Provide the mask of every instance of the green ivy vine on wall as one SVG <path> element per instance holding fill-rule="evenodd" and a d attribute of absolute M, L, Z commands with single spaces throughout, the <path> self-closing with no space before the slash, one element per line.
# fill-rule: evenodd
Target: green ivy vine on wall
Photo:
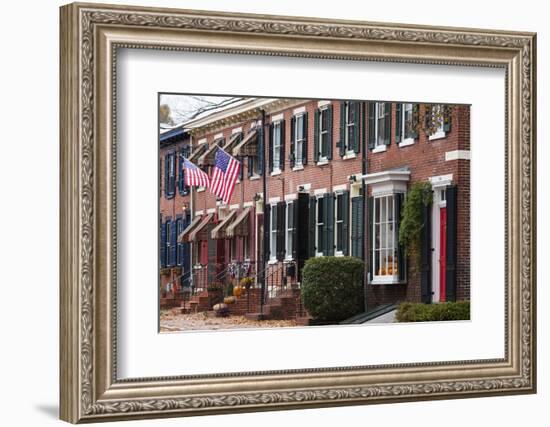
<path fill-rule="evenodd" d="M 418 260 L 421 248 L 421 235 L 424 224 L 422 213 L 424 207 L 432 204 L 432 188 L 430 182 L 417 182 L 411 186 L 404 203 L 399 230 L 399 242 L 404 248 L 407 255 L 414 259 Z"/>

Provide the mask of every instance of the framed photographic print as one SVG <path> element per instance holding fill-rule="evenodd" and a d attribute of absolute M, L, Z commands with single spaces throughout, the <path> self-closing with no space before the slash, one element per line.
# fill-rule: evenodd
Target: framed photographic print
<path fill-rule="evenodd" d="M 74 4 L 61 7 L 61 419 L 82 422 L 528 393 L 536 392 L 535 124 L 536 37 L 529 33 L 102 5 Z"/>

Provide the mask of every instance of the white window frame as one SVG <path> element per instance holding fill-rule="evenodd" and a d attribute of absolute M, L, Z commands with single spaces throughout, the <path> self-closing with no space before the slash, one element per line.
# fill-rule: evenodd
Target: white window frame
<path fill-rule="evenodd" d="M 375 124 L 375 129 L 374 133 L 375 137 L 375 144 L 372 153 L 384 152 L 388 149 L 386 145 L 383 141 L 380 145 L 379 142 L 379 123 L 380 117 L 379 117 L 381 109 L 380 108 L 381 105 L 385 105 L 385 103 L 377 102 L 375 102 L 375 110 L 374 114 L 375 118 L 374 122 Z"/>
<path fill-rule="evenodd" d="M 429 141 L 438 139 L 443 138 L 446 136 L 446 132 L 444 130 L 444 121 L 443 114 L 441 111 L 441 119 L 439 123 L 439 125 L 435 133 L 431 135 L 429 135 L 428 139 Z M 438 110 L 442 110 L 443 108 L 443 104 L 436 104 L 431 107 L 433 108 L 437 108 Z M 431 112 L 432 116 L 433 114 L 433 109 Z"/>
<path fill-rule="evenodd" d="M 293 201 L 294 200 L 290 200 L 286 202 L 285 216 L 285 260 L 292 260 L 293 256 L 292 251 L 293 235 L 296 224 L 293 224 L 293 228 L 289 226 L 290 210 L 290 206 L 292 206 L 292 212 L 294 208 Z M 294 215 L 294 212 L 291 213 Z"/>
<path fill-rule="evenodd" d="M 350 129 L 355 125 L 355 121 L 351 123 L 349 118 L 351 110 L 350 107 L 350 101 L 345 101 L 345 133 L 344 137 L 345 149 L 345 156 L 355 156 L 355 153 L 351 147 L 350 149 Z"/>
<path fill-rule="evenodd" d="M 342 214 L 342 220 L 338 220 L 339 209 L 338 208 L 338 198 L 342 196 L 342 210 L 344 201 L 343 198 L 343 191 L 338 191 L 334 193 L 334 242 L 333 242 L 335 250 L 334 252 L 335 256 L 344 256 L 343 250 L 338 250 L 338 245 L 337 245 L 339 233 L 338 230 L 338 224 L 341 223 L 342 225 L 342 233 L 343 235 L 343 229 L 344 219 Z M 342 236 L 342 246 L 344 246 L 344 241 Z"/>
<path fill-rule="evenodd" d="M 294 168 L 302 168 L 303 166 L 302 157 L 303 159 L 303 151 L 305 138 L 303 134 L 301 139 L 298 139 L 298 130 L 303 131 L 303 120 L 305 120 L 305 112 L 303 112 L 295 115 L 294 126 L 294 133 L 295 137 L 294 146 Z M 300 153 L 298 156 L 298 147 L 300 147 Z M 300 117 L 302 122 L 299 127 Z"/>
<path fill-rule="evenodd" d="M 414 144 L 415 139 L 411 137 L 405 138 L 407 126 L 407 111 L 410 110 L 411 114 L 410 120 L 412 121 L 412 115 L 414 107 L 414 103 L 402 103 L 401 112 L 402 117 L 401 118 L 401 127 L 402 125 L 401 131 L 402 139 L 400 143 L 399 142 L 399 147 L 403 147 L 408 146 Z"/>
<path fill-rule="evenodd" d="M 372 257 L 372 275 L 371 284 L 390 284 L 399 283 L 399 277 L 397 261 L 398 241 L 396 215 L 395 209 L 396 205 L 395 197 L 397 193 L 387 193 L 374 196 L 373 203 L 373 215 L 371 235 L 372 237 L 371 241 Z M 376 262 L 377 252 L 380 253 L 380 269 L 382 262 L 382 251 L 384 251 L 385 264 L 384 267 L 387 270 L 391 261 L 392 265 L 392 274 L 377 274 L 376 267 Z M 380 227 L 380 240 L 382 240 L 382 227 L 384 226 L 387 240 L 391 232 L 391 245 L 386 241 L 385 247 L 376 248 L 376 228 L 378 224 Z M 384 220 L 381 215 L 378 222 L 376 221 L 377 213 L 377 200 L 380 207 L 383 199 L 386 205 Z M 387 208 L 387 204 L 390 199 L 392 200 L 392 220 L 389 220 L 389 211 Z M 393 232 L 388 231 L 390 223 L 393 225 Z M 388 262 L 388 255 L 392 254 L 392 260 Z"/>
<path fill-rule="evenodd" d="M 326 233 L 325 227 L 327 226 L 322 221 L 322 215 L 320 219 L 319 213 L 321 204 L 323 201 L 324 195 L 320 195 L 316 197 L 315 218 L 315 256 L 320 257 L 324 256 L 323 251 L 319 251 L 319 246 L 320 238 L 322 238 L 322 234 L 319 233 L 319 227 L 322 226 L 323 228 L 323 234 Z"/>
<path fill-rule="evenodd" d="M 272 263 L 277 262 L 277 231 L 276 224 L 273 228 L 273 219 L 274 217 L 273 212 L 277 210 L 277 203 L 273 204 L 270 204 L 269 232 L 270 240 L 270 257 L 269 261 Z"/>
<path fill-rule="evenodd" d="M 273 169 L 272 173 L 281 173 L 281 163 L 285 160 L 280 158 L 280 149 L 284 142 L 282 140 L 282 120 L 279 120 L 273 123 L 273 130 L 274 142 L 272 147 L 273 165 Z M 279 158 L 277 164 L 275 164 L 275 152 Z M 278 129 L 278 138 L 275 138 L 275 129 Z M 278 144 L 275 143 L 277 140 Z"/>
<path fill-rule="evenodd" d="M 318 133 L 318 139 L 317 143 L 318 149 L 318 164 L 327 163 L 328 161 L 328 153 L 323 153 L 323 135 L 328 134 L 330 129 L 323 129 L 323 114 L 328 113 L 328 105 L 324 106 L 319 108 Z M 328 151 L 328 146 L 326 150 Z M 331 143 L 331 141 L 328 142 Z"/>

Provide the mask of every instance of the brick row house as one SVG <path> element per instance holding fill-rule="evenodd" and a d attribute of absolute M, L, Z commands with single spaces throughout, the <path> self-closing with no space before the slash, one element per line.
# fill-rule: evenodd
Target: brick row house
<path fill-rule="evenodd" d="M 284 294 L 296 306 L 286 311 L 286 316 L 298 315 L 301 270 L 307 258 L 322 256 L 355 256 L 365 261 L 365 302 L 369 309 L 399 301 L 430 302 L 470 299 L 470 187 L 469 106 L 414 103 L 246 98 L 217 111 L 202 116 L 161 134 L 160 149 L 160 242 L 161 294 L 176 299 L 187 288 L 194 294 L 208 291 L 212 284 L 237 283 L 243 277 L 253 278 L 253 303 L 244 311 L 257 312 L 259 304 L 269 304 L 268 300 Z M 207 188 L 185 187 L 182 155 L 209 173 L 213 165 L 217 146 L 241 160 L 243 166 L 230 203 L 223 205 Z M 430 182 L 433 192 L 433 203 L 424 209 L 422 243 L 419 260 L 408 260 L 398 238 L 401 213 L 408 189 L 416 182 Z"/>

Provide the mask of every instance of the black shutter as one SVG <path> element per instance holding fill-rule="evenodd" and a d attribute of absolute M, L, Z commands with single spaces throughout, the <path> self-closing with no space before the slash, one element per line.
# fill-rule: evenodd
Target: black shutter
<path fill-rule="evenodd" d="M 274 125 L 272 122 L 269 126 L 269 140 L 268 149 L 269 169 L 269 173 L 273 172 L 274 166 L 273 161 L 273 157 L 274 137 Z"/>
<path fill-rule="evenodd" d="M 363 230 L 364 226 L 363 219 L 363 196 L 352 198 L 351 202 L 352 206 L 351 213 L 351 255 L 358 258 L 363 259 Z"/>
<path fill-rule="evenodd" d="M 421 233 L 421 258 L 420 262 L 421 288 L 421 301 L 424 303 L 428 303 L 432 302 L 431 266 L 432 247 L 431 244 L 431 205 L 422 206 L 422 219 L 423 225 Z"/>
<path fill-rule="evenodd" d="M 309 195 L 306 193 L 298 193 L 298 198 L 296 202 L 294 202 L 294 221 L 295 233 L 293 239 L 293 243 L 297 253 L 293 253 L 293 257 L 297 262 L 300 270 L 308 257 L 309 235 L 309 230 L 312 225 L 309 222 Z"/>
<path fill-rule="evenodd" d="M 350 105 L 352 105 L 354 121 L 353 132 L 353 138 L 351 142 L 353 151 L 356 153 L 359 153 L 360 129 L 360 102 L 354 102 Z"/>
<path fill-rule="evenodd" d="M 241 166 L 240 168 L 239 175 L 238 179 L 241 181 L 243 180 L 244 174 L 244 161 L 243 157 L 239 156 L 235 158 L 240 162 Z"/>
<path fill-rule="evenodd" d="M 258 173 L 259 175 L 263 175 L 264 171 L 265 153 L 265 149 L 267 145 L 268 147 L 269 142 L 266 142 L 265 122 L 264 124 L 263 120 L 261 126 L 257 128 L 258 134 L 258 143 L 257 141 L 258 146 L 257 150 Z M 271 140 L 271 135 L 266 136 Z"/>
<path fill-rule="evenodd" d="M 307 164 L 308 152 L 308 130 L 309 126 L 308 117 L 308 113 L 306 112 L 303 117 L 303 139 L 304 137 L 302 152 L 302 165 L 306 165 Z"/>
<path fill-rule="evenodd" d="M 319 160 L 319 155 L 320 147 L 322 147 L 322 143 L 320 143 L 319 139 L 321 134 L 320 131 L 320 122 L 321 124 L 320 117 L 321 113 L 320 109 L 316 109 L 314 113 L 314 136 L 313 151 L 314 149 L 313 156 L 314 161 L 316 164 Z"/>
<path fill-rule="evenodd" d="M 298 253 L 298 244 L 297 240 L 299 236 L 298 231 L 298 224 L 300 219 L 299 212 L 299 200 L 297 199 L 291 202 L 292 208 L 292 221 L 293 225 L 292 240 L 292 253 L 291 255 L 294 260 L 297 261 Z"/>
<path fill-rule="evenodd" d="M 403 282 L 406 280 L 406 258 L 404 252 L 404 247 L 399 242 L 399 231 L 401 220 L 401 215 L 404 202 L 404 193 L 399 193 L 395 195 L 395 209 L 396 229 L 396 233 L 395 237 L 397 241 L 397 258 L 398 268 L 399 280 Z"/>
<path fill-rule="evenodd" d="M 285 226 L 286 228 L 285 214 L 286 202 L 279 202 L 276 209 L 277 211 L 277 240 L 276 244 L 277 256 L 277 260 L 283 261 L 285 257 Z"/>
<path fill-rule="evenodd" d="M 165 198 L 169 198 L 169 168 L 170 154 L 166 154 L 165 156 L 164 175 L 164 182 L 165 180 L 164 187 L 164 192 Z"/>
<path fill-rule="evenodd" d="M 376 102 L 368 102 L 368 149 L 374 149 L 376 145 L 375 124 L 376 116 L 375 118 L 376 106 Z"/>
<path fill-rule="evenodd" d="M 182 219 L 181 215 L 178 215 L 176 221 L 176 264 L 177 266 L 181 266 L 182 262 L 182 245 L 177 238 L 182 230 L 181 226 L 182 224 Z"/>
<path fill-rule="evenodd" d="M 451 301 L 456 301 L 456 294 L 457 276 L 456 272 L 457 268 L 457 186 L 453 185 L 446 188 L 446 216 L 447 220 L 446 241 L 446 300 Z"/>
<path fill-rule="evenodd" d="M 339 146 L 339 153 L 341 157 L 344 157 L 346 150 L 346 141 L 345 137 L 346 133 L 346 124 L 347 120 L 346 113 L 346 101 L 341 101 L 340 104 L 340 138 L 338 146 Z"/>
<path fill-rule="evenodd" d="M 174 266 L 176 264 L 177 258 L 177 223 L 174 219 L 171 223 L 170 250 L 171 248 L 170 261 L 170 266 Z"/>
<path fill-rule="evenodd" d="M 385 145 L 390 145 L 391 141 L 391 103 L 385 103 L 380 105 L 384 105 L 384 116 L 385 132 L 384 139 Z"/>
<path fill-rule="evenodd" d="M 310 257 L 315 257 L 316 253 L 315 235 L 316 225 L 316 205 L 317 201 L 316 197 L 313 196 L 309 198 L 309 207 L 308 212 L 309 216 L 308 225 L 308 251 Z"/>
<path fill-rule="evenodd" d="M 369 281 L 373 280 L 374 267 L 373 264 L 373 253 L 374 235 L 373 231 L 374 209 L 374 197 L 368 197 L 367 200 L 368 229 L 366 233 L 365 233 L 368 237 L 368 252 L 367 250 L 368 258 L 367 263 L 368 267 L 369 277 Z"/>
<path fill-rule="evenodd" d="M 332 159 L 333 145 L 333 108 L 332 104 L 327 106 L 327 110 L 325 114 L 327 114 L 327 140 L 326 145 L 327 143 L 326 151 L 325 151 L 327 159 L 330 160 Z"/>
<path fill-rule="evenodd" d="M 444 122 L 443 123 L 443 129 L 445 133 L 450 132 L 451 128 L 451 124 L 452 118 L 451 114 L 452 112 L 452 107 L 448 106 L 443 106 L 444 111 L 443 118 Z"/>
<path fill-rule="evenodd" d="M 324 221 L 324 233 L 325 241 L 323 254 L 327 256 L 334 256 L 334 197 L 333 193 L 326 193 L 323 198 L 324 206 L 325 207 L 324 212 L 325 216 Z"/>
<path fill-rule="evenodd" d="M 280 163 L 279 168 L 280 166 L 280 170 L 284 170 L 286 158 L 285 160 L 285 143 L 286 145 L 285 138 L 285 121 L 281 119 L 280 126 Z"/>
<path fill-rule="evenodd" d="M 343 224 L 342 231 L 343 229 L 342 242 L 342 251 L 345 256 L 349 256 L 349 191 L 345 191 L 342 195 L 342 214 Z"/>
<path fill-rule="evenodd" d="M 272 239 L 271 232 L 271 205 L 268 204 L 264 206 L 264 214 L 263 212 L 264 217 L 263 238 L 267 235 L 268 236 L 267 241 L 267 246 L 263 249 L 265 250 L 267 259 L 271 259 L 271 237 Z M 265 240 L 262 241 L 261 245 L 264 245 Z"/>
<path fill-rule="evenodd" d="M 177 185 L 179 193 L 182 194 L 183 192 L 183 160 L 182 153 L 178 153 L 177 160 Z"/>
<path fill-rule="evenodd" d="M 296 117 L 292 116 L 290 124 L 291 130 L 290 128 L 291 134 L 290 146 L 289 161 L 290 166 L 292 169 L 295 165 L 295 140 L 296 136 L 295 129 Z"/>
<path fill-rule="evenodd" d="M 160 268 L 164 268 L 166 265 L 166 228 L 165 224 L 163 224 L 161 219 L 160 226 L 160 249 L 159 253 L 160 259 Z"/>
<path fill-rule="evenodd" d="M 253 174 L 254 164 L 254 159 L 252 156 L 248 156 L 247 159 L 247 176 L 250 178 Z"/>
<path fill-rule="evenodd" d="M 402 116 L 403 104 L 400 103 L 396 103 L 396 114 L 395 121 L 396 119 L 395 135 L 395 139 L 396 143 L 397 143 L 401 142 L 402 138 L 402 122 L 403 124 Z"/>

